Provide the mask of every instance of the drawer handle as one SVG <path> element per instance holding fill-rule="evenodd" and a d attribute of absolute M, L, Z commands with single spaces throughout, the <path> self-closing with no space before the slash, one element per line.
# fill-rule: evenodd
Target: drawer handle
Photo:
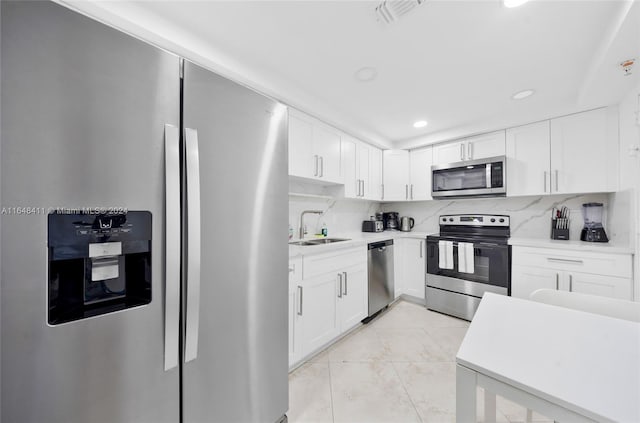
<path fill-rule="evenodd" d="M 582 264 L 584 263 L 583 260 L 568 259 L 564 259 L 547 257 L 548 262 L 549 261 L 556 262 L 567 263 Z"/>
<path fill-rule="evenodd" d="M 303 288 L 302 286 L 298 286 L 299 296 L 299 311 L 296 313 L 300 316 L 304 315 L 303 314 Z"/>

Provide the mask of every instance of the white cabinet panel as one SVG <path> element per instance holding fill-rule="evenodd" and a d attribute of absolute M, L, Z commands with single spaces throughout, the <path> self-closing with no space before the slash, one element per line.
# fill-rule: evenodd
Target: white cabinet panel
<path fill-rule="evenodd" d="M 369 145 L 359 141 L 357 150 L 358 164 L 358 178 L 360 182 L 359 189 L 360 187 L 360 194 L 361 198 L 367 198 L 367 199 L 371 197 L 370 190 L 371 192 L 370 169 L 370 151 L 371 147 Z"/>
<path fill-rule="evenodd" d="M 549 121 L 545 121 L 506 130 L 507 182 L 507 196 L 541 195 L 550 193 L 550 128 Z"/>
<path fill-rule="evenodd" d="M 434 145 L 433 148 L 433 164 L 449 164 L 464 161 L 466 157 L 466 143 L 462 141 L 455 141 L 442 144 Z"/>
<path fill-rule="evenodd" d="M 367 273 L 367 268 L 365 264 L 349 267 L 343 272 L 342 281 L 342 291 L 338 298 L 338 311 L 340 332 L 342 333 L 352 328 L 360 323 L 367 316 L 368 308 Z"/>
<path fill-rule="evenodd" d="M 531 293 L 538 289 L 559 289 L 559 275 L 557 271 L 550 269 L 528 266 L 524 266 L 512 265 L 512 283 L 511 296 L 521 298 L 528 299 Z"/>
<path fill-rule="evenodd" d="M 431 167 L 433 162 L 432 155 L 432 146 L 420 149 L 410 151 L 410 188 L 409 196 L 411 200 L 431 200 Z"/>
<path fill-rule="evenodd" d="M 618 151 L 617 110 L 613 108 L 603 108 L 550 120 L 551 146 L 551 171 L 552 181 L 551 188 L 554 193 L 570 193 L 603 192 L 614 191 L 617 187 L 617 163 Z"/>
<path fill-rule="evenodd" d="M 433 146 L 433 164 L 447 164 L 478 159 L 505 155 L 505 130 L 494 132 L 466 138 Z"/>
<path fill-rule="evenodd" d="M 318 349 L 339 335 L 340 331 L 337 319 L 337 309 L 338 279 L 336 273 L 329 273 L 316 277 L 303 280 L 302 285 L 302 309 L 301 313 L 302 325 L 302 354 L 306 355 Z"/>
<path fill-rule="evenodd" d="M 383 163 L 384 167 L 383 172 L 384 187 L 383 192 L 383 201 L 401 201 L 408 200 L 409 194 L 409 151 L 405 150 L 383 150 Z"/>
<path fill-rule="evenodd" d="M 341 157 L 341 135 L 337 130 L 305 114 L 295 110 L 289 110 L 289 175 L 313 179 L 329 183 L 343 184 Z"/>
<path fill-rule="evenodd" d="M 569 279 L 568 282 L 570 291 L 621 299 L 631 300 L 631 292 L 632 280 L 627 278 L 622 278 L 607 276 L 572 272 L 568 274 Z"/>
<path fill-rule="evenodd" d="M 403 257 L 402 262 L 403 264 L 404 282 L 403 292 L 413 297 L 423 299 L 425 298 L 425 265 L 426 261 L 425 256 L 425 241 L 427 240 L 407 238 L 404 242 Z"/>
<path fill-rule="evenodd" d="M 358 141 L 351 137 L 343 136 L 342 141 L 342 152 L 341 156 L 343 167 L 344 189 L 344 194 L 345 198 L 360 198 L 360 184 L 358 168 L 359 162 L 357 152 L 357 147 Z"/>
<path fill-rule="evenodd" d="M 404 293 L 405 288 L 404 277 L 405 279 L 404 263 L 405 247 L 405 243 L 406 239 L 402 238 L 394 239 L 394 292 L 395 298 L 397 298 Z"/>
<path fill-rule="evenodd" d="M 312 178 L 311 177 L 317 176 L 317 164 L 314 158 L 312 136 L 313 138 L 313 123 L 312 119 L 292 112 L 289 116 L 289 153 L 289 175 Z"/>
<path fill-rule="evenodd" d="M 493 132 L 468 138 L 465 139 L 467 152 L 465 160 L 473 160 L 505 155 L 505 130 Z"/>
<path fill-rule="evenodd" d="M 374 200 L 382 200 L 383 191 L 383 157 L 382 150 L 374 147 L 370 147 L 369 155 L 370 159 L 369 168 L 369 174 L 368 195 L 367 199 Z"/>

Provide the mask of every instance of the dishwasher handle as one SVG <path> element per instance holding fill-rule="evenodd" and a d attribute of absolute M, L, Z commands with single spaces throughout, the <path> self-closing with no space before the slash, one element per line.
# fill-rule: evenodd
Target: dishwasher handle
<path fill-rule="evenodd" d="M 387 240 L 368 244 L 368 250 L 380 249 L 380 251 L 384 251 L 385 250 L 387 246 L 392 246 L 393 244 L 393 239 L 389 239 L 391 240 Z"/>

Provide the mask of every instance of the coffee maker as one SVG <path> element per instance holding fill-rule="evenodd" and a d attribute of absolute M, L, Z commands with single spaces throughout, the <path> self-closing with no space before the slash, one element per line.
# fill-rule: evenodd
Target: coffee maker
<path fill-rule="evenodd" d="M 608 242 L 608 238 L 602 225 L 603 203 L 586 203 L 582 205 L 582 209 L 584 221 L 584 228 L 582 229 L 580 238 L 582 241 L 593 242 Z"/>
<path fill-rule="evenodd" d="M 386 230 L 398 230 L 399 228 L 399 213 L 397 212 L 384 212 L 383 214 L 384 228 Z"/>

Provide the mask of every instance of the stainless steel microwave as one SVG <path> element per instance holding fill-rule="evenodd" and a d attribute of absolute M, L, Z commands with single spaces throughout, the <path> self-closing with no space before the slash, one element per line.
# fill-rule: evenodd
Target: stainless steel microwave
<path fill-rule="evenodd" d="M 432 195 L 434 199 L 444 198 L 500 196 L 506 196 L 506 157 L 501 155 L 496 157 L 486 158 L 443 165 L 435 165 L 431 166 L 432 176 Z"/>

